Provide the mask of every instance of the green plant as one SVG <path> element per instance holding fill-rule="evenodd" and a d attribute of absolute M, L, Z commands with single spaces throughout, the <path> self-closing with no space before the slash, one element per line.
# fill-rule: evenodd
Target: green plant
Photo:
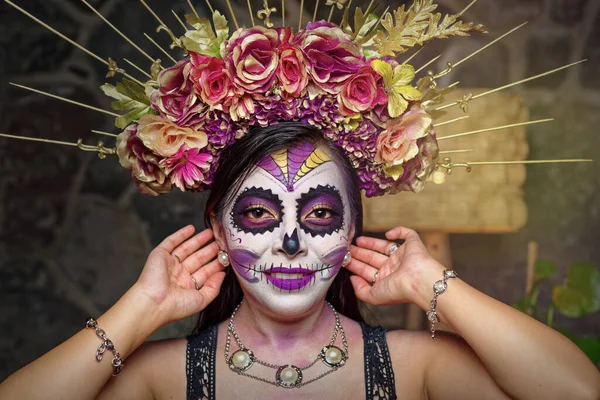
<path fill-rule="evenodd" d="M 539 320 L 544 321 L 547 325 L 556 329 L 570 339 L 582 349 L 595 365 L 600 364 L 600 338 L 588 336 L 578 336 L 569 331 L 554 324 L 554 316 L 555 310 L 568 317 L 576 318 L 600 311 L 600 270 L 591 264 L 579 262 L 571 264 L 568 268 L 566 278 L 562 284 L 556 285 L 551 281 L 558 273 L 556 266 L 549 261 L 540 259 L 535 264 L 532 288 L 528 294 L 516 302 L 513 306 L 523 312 Z M 540 291 L 543 286 L 549 287 L 551 291 L 551 298 L 548 307 L 541 306 L 538 302 Z"/>

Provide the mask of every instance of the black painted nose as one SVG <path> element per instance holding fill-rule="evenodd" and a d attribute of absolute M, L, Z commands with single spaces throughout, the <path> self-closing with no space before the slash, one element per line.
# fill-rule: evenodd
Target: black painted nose
<path fill-rule="evenodd" d="M 289 256 L 293 256 L 297 254 L 300 249 L 300 245 L 298 235 L 297 229 L 295 229 L 290 237 L 287 233 L 284 235 L 282 248 Z"/>

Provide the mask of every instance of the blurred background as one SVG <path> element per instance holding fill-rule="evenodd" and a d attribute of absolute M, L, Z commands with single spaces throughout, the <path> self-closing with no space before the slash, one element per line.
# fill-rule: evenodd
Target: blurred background
<path fill-rule="evenodd" d="M 0 380 L 82 329 L 86 317 L 102 315 L 135 282 L 151 249 L 169 234 L 190 222 L 202 230 L 205 195 L 175 192 L 154 199 L 140 194 L 114 156 L 102 161 L 93 153 L 82 152 L 75 148 L 0 138 L 0 359 Z M 495 88 L 587 57 L 587 63 L 511 89 L 528 111 L 530 120 L 555 117 L 554 123 L 528 126 L 525 137 L 531 159 L 568 158 L 599 158 L 600 140 L 600 2 L 595 0 L 481 0 L 465 12 L 464 20 L 483 22 L 490 34 L 444 40 L 428 46 L 411 61 L 417 67 L 442 54 L 429 68 L 440 72 L 448 62 L 467 54 L 527 20 L 528 25 L 453 70 L 446 83 L 460 81 L 460 88 Z M 600 163 L 587 164 L 527 165 L 526 178 L 518 193 L 526 205 L 526 217 L 513 233 L 451 233 L 449 237 L 453 267 L 467 283 L 501 301 L 512 305 L 526 294 L 528 243 L 538 242 L 538 255 L 552 284 L 563 285 L 569 265 L 579 261 L 600 267 Z M 4 3 L 0 1 L 0 133 L 76 142 L 79 137 L 89 144 L 102 140 L 113 148 L 114 138 L 96 136 L 91 129 L 117 133 L 112 117 L 9 86 L 12 81 L 109 110 L 110 102 L 99 89 L 106 73 L 106 67 Z M 149 71 L 149 62 L 78 0 L 14 0 L 20 6 L 101 57 L 117 60 L 124 69 L 123 57 Z M 138 0 L 88 0 L 96 8 L 152 56 L 163 59 L 163 65 L 172 65 L 165 55 L 142 35 L 147 32 L 166 50 L 170 41 L 165 33 L 155 33 L 157 23 Z M 596 312 L 575 319 L 555 312 L 553 324 L 578 336 L 600 337 L 600 314 Z M 184 33 L 171 11 L 181 16 L 191 12 L 186 0 L 146 1 L 177 35 Z M 369 319 L 390 328 L 406 328 L 408 311 L 404 305 L 369 310 Z M 163 327 L 153 338 L 184 336 L 192 329 L 189 321 Z M 538 296 L 538 317 L 545 318 L 551 301 L 550 285 L 541 285 Z M 468 5 L 468 0 L 438 0 L 441 12 L 458 13 Z M 300 1 L 286 0 L 286 22 L 295 26 L 300 12 Z M 245 2 L 232 2 L 240 25 L 250 25 Z M 581 279 L 597 285 L 583 290 L 598 291 L 599 277 L 593 273 Z M 304 21 L 311 19 L 315 1 L 305 0 Z M 389 5 L 394 9 L 406 2 L 382 0 L 379 13 Z M 201 16 L 209 13 L 202 0 L 192 0 Z M 212 5 L 230 18 L 224 2 L 213 0 Z M 327 18 L 330 7 L 322 7 L 318 17 Z M 341 20 L 341 11 L 335 11 L 333 21 Z M 402 193 L 393 200 L 402 203 Z"/>

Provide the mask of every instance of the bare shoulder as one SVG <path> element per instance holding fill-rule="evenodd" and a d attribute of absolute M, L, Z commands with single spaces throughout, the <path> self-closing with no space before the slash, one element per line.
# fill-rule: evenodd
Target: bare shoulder
<path fill-rule="evenodd" d="M 456 398 L 469 399 L 473 398 L 482 399 L 508 399 L 492 379 L 481 360 L 465 340 L 457 334 L 440 331 L 436 332 L 435 340 L 431 339 L 430 333 L 426 331 L 390 331 L 387 336 L 394 372 L 401 379 L 396 379 L 396 387 L 404 393 L 405 388 L 409 387 L 414 393 L 414 397 L 407 398 L 436 399 L 452 399 Z M 405 382 L 408 378 L 412 382 Z"/>
<path fill-rule="evenodd" d="M 185 398 L 186 378 L 186 352 L 187 338 L 170 339 L 146 342 L 125 360 L 125 368 L 119 376 L 110 379 L 98 399 L 166 399 Z"/>

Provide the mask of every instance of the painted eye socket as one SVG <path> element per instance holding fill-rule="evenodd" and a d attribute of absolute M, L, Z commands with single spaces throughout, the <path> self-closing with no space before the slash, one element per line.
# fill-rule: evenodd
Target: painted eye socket
<path fill-rule="evenodd" d="M 338 190 L 334 187 L 329 185 L 325 186 L 320 185 L 311 189 L 297 200 L 298 206 L 297 221 L 304 232 L 314 237 L 319 236 L 323 237 L 338 231 L 343 228 L 344 224 L 343 220 L 344 210 L 343 202 Z"/>
<path fill-rule="evenodd" d="M 283 214 L 281 200 L 272 191 L 259 188 L 253 187 L 245 189 L 235 201 L 230 215 L 232 225 L 240 232 L 250 233 L 254 235 L 272 231 L 280 225 Z"/>

